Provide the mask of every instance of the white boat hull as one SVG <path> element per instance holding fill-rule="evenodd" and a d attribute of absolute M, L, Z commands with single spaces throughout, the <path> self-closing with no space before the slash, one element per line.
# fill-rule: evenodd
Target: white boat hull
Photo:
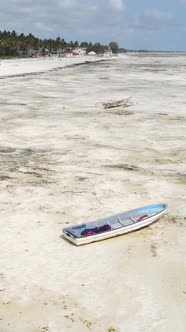
<path fill-rule="evenodd" d="M 165 206 L 163 210 L 158 213 L 140 221 L 134 222 L 132 224 L 128 225 L 115 229 L 111 229 L 111 230 L 88 236 L 75 237 L 74 235 L 68 232 L 68 228 L 64 229 L 63 230 L 64 237 L 69 241 L 78 246 L 98 241 L 103 240 L 114 237 L 134 231 L 147 226 L 151 224 L 160 218 L 165 212 L 167 208 L 166 204 Z M 86 225 L 86 226 L 94 222 L 90 222 L 84 225 Z M 107 220 L 110 218 L 104 218 L 106 219 L 101 219 L 103 220 Z M 127 212 L 130 213 L 130 212 L 131 211 Z M 115 215 L 118 216 L 120 215 Z"/>

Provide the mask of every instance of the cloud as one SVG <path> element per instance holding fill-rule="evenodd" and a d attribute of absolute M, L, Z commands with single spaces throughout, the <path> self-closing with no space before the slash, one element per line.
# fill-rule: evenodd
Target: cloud
<path fill-rule="evenodd" d="M 110 0 L 110 4 L 113 9 L 117 11 L 121 11 L 125 10 L 126 7 L 123 1 L 124 0 Z"/>
<path fill-rule="evenodd" d="M 18 5 L 27 4 L 32 3 L 32 0 L 10 0 L 10 1 L 13 5 L 14 3 Z"/>
<path fill-rule="evenodd" d="M 112 35 L 112 39 L 116 39 L 118 32 L 117 26 L 123 22 L 122 17 L 125 11 L 125 5 L 123 0 L 51 0 L 9 0 L 7 6 L 7 0 L 0 0 L 1 2 L 0 20 L 1 24 L 1 30 L 14 30 L 20 33 L 31 33 L 38 37 L 45 38 L 59 36 L 67 40 L 89 40 L 91 35 L 91 41 L 101 41 L 108 38 Z"/>
<path fill-rule="evenodd" d="M 48 33 L 48 32 L 52 32 L 54 30 L 48 26 L 46 25 L 48 24 L 44 24 L 40 22 L 35 22 L 35 27 L 39 29 L 40 31 L 44 31 Z"/>
<path fill-rule="evenodd" d="M 75 8 L 78 4 L 78 0 L 60 0 L 59 2 L 58 0 L 59 7 L 64 8 L 70 9 L 71 8 Z"/>
<path fill-rule="evenodd" d="M 144 17 L 145 17 L 158 21 L 168 21 L 172 20 L 174 16 L 173 15 L 172 13 L 168 12 L 164 12 L 156 8 L 152 8 L 150 9 L 146 9 L 144 12 Z"/>
<path fill-rule="evenodd" d="M 134 32 L 139 32 L 140 30 L 147 33 L 148 34 L 153 31 L 160 31 L 166 29 L 168 30 L 173 28 L 178 27 L 178 22 L 176 22 L 175 15 L 169 11 L 163 11 L 157 8 L 145 8 L 143 12 L 135 14 L 128 19 L 126 24 L 129 29 Z"/>
<path fill-rule="evenodd" d="M 149 2 L 145 1 L 147 6 L 145 9 L 143 0 L 143 6 L 138 4 L 131 4 L 128 0 L 126 8 L 126 0 L 46 0 L 1 0 L 1 5 L 0 16 L 1 30 L 5 29 L 10 31 L 15 30 L 16 32 L 26 34 L 31 33 L 39 38 L 55 38 L 59 36 L 67 41 L 74 40 L 95 42 L 99 41 L 107 45 L 111 40 L 116 40 L 120 45 L 125 47 L 127 39 L 130 46 L 132 38 L 136 40 L 140 45 L 140 41 L 150 36 L 156 35 L 162 31 L 169 33 L 175 28 L 176 23 L 176 13 L 173 7 L 167 6 L 167 10 L 163 9 L 157 5 L 150 8 Z M 176 0 L 178 5 L 178 1 L 186 1 L 186 0 Z"/>

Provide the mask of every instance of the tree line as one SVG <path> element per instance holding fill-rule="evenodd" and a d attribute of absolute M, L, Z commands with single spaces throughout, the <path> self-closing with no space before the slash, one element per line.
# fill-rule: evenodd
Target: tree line
<path fill-rule="evenodd" d="M 79 43 L 78 41 L 72 42 L 74 41 L 67 42 L 62 38 L 58 37 L 55 39 L 40 39 L 36 37 L 30 33 L 26 35 L 22 33 L 20 34 L 16 33 L 15 30 L 11 31 L 0 31 L 0 57 L 29 56 L 31 50 L 36 52 L 36 54 L 39 50 L 41 54 L 44 55 L 48 52 L 50 53 L 54 52 L 58 52 L 58 50 L 72 50 L 79 47 L 85 48 L 87 53 L 93 51 L 97 53 L 103 53 L 110 48 L 114 52 L 112 53 L 117 53 L 119 49 L 117 42 L 112 42 L 108 45 L 102 45 L 101 43 L 97 42 L 93 44 L 90 42 L 83 42 Z"/>

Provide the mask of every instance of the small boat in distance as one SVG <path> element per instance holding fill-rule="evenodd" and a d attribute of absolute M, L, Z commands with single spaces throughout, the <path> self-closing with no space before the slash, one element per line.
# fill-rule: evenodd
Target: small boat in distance
<path fill-rule="evenodd" d="M 124 234 L 142 228 L 151 224 L 161 216 L 167 210 L 167 206 L 164 202 L 160 204 L 156 204 L 134 209 L 126 212 L 121 213 L 105 218 L 92 221 L 78 225 L 69 227 L 63 228 L 64 237 L 77 246 L 93 242 L 102 240 Z"/>

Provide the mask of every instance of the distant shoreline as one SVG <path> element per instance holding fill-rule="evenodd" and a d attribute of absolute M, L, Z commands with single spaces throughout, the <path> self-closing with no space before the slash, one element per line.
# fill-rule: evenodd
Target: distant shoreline
<path fill-rule="evenodd" d="M 109 60 L 115 57 L 102 57 L 102 58 L 95 56 L 96 57 L 86 56 L 71 58 L 63 58 L 57 59 L 59 58 L 48 59 L 44 58 L 40 59 L 25 59 L 27 58 L 19 59 L 9 59 L 1 61 L 0 70 L 0 79 L 29 76 L 32 75 L 43 74 L 49 71 L 53 71 L 60 70 L 67 67 L 73 67 L 89 63 L 93 63 L 98 62 Z"/>

